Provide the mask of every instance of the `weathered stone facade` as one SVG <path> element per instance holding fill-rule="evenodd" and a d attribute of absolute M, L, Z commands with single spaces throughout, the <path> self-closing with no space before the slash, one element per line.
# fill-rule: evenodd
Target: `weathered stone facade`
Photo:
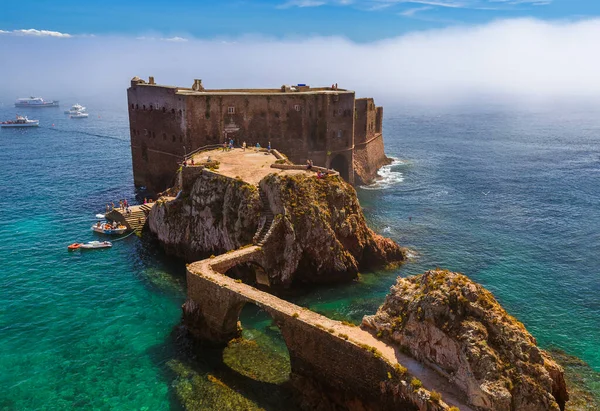
<path fill-rule="evenodd" d="M 232 138 L 237 145 L 245 141 L 248 146 L 260 145 L 265 148 L 269 143 L 297 163 L 304 163 L 310 158 L 315 165 L 335 168 L 350 184 L 368 183 L 376 177 L 377 169 L 389 161 L 383 151 L 382 123 L 383 109 L 375 106 L 372 98 L 356 99 L 354 91 L 336 88 L 284 87 L 280 89 L 242 89 L 206 90 L 198 79 L 191 88 L 156 85 L 151 77 L 149 84 L 135 76 L 128 91 L 128 101 L 134 181 L 137 186 L 144 186 L 153 191 L 162 191 L 172 184 L 175 172 L 185 153 L 207 145 L 218 144 Z"/>

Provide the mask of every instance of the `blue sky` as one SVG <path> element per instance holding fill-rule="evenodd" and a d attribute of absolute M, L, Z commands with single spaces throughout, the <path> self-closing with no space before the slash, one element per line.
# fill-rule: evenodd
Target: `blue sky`
<path fill-rule="evenodd" d="M 58 1 L 28 0 L 24 1 L 4 1 L 0 15 L 0 30 L 9 31 L 27 29 L 48 30 L 76 35 L 84 34 L 141 36 L 156 35 L 203 38 L 233 38 L 248 34 L 279 38 L 314 36 L 342 36 L 357 42 L 363 42 L 399 36 L 408 32 L 438 28 L 454 25 L 468 25 L 481 24 L 500 19 L 510 19 L 526 17 L 544 20 L 578 19 L 600 16 L 600 1 L 596 0 L 348 0 L 229 0 L 203 1 L 184 0 L 173 2 L 150 0 L 125 0 L 84 1 L 62 0 Z"/>

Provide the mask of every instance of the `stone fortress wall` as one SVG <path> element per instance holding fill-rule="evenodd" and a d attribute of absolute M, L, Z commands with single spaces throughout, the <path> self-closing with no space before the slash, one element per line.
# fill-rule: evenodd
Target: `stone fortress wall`
<path fill-rule="evenodd" d="M 231 139 L 238 145 L 245 141 L 249 147 L 258 143 L 265 148 L 269 143 L 296 163 L 303 164 L 310 158 L 316 166 L 335 168 L 351 184 L 369 183 L 375 177 L 378 168 L 389 162 L 383 151 L 382 123 L 383 109 L 375 106 L 372 98 L 356 99 L 354 91 L 335 88 L 311 88 L 307 86 L 283 86 L 279 89 L 239 89 L 205 90 L 200 80 L 196 80 L 191 88 L 156 85 L 152 76 L 148 82 L 134 77 L 128 90 L 128 96 L 132 157 L 135 184 L 157 192 L 172 186 L 175 173 L 185 154 L 197 148 Z"/>

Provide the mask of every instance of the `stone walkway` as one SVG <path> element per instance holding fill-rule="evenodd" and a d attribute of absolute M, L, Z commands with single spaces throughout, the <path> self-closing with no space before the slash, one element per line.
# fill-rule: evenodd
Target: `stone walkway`
<path fill-rule="evenodd" d="M 381 353 L 383 360 L 392 365 L 398 363 L 407 368 L 409 374 L 421 380 L 425 389 L 437 391 L 442 394 L 443 401 L 450 405 L 458 406 L 461 411 L 474 411 L 474 409 L 468 406 L 456 387 L 432 369 L 419 362 L 413 358 L 400 352 L 395 348 L 376 338 L 368 332 L 363 330 L 359 327 L 347 325 L 281 299 L 273 295 L 259 290 L 246 284 L 240 283 L 222 274 L 232 267 L 243 262 L 253 261 L 263 251 L 257 246 L 243 248 L 217 257 L 193 263 L 188 266 L 188 272 L 209 279 L 213 282 L 240 294 L 260 307 L 278 311 L 314 327 L 327 330 L 333 330 L 332 335 L 337 338 L 343 339 L 339 334 L 348 336 L 347 343 L 359 346 L 367 346 L 375 348 Z"/>

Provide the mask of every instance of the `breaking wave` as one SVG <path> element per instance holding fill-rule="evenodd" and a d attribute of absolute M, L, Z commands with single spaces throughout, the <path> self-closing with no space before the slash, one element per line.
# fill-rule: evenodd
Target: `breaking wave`
<path fill-rule="evenodd" d="M 388 165 L 382 167 L 378 172 L 379 176 L 375 182 L 369 185 L 361 186 L 361 188 L 369 190 L 373 190 L 386 189 L 390 188 L 404 181 L 404 176 L 399 167 L 406 164 L 406 162 L 396 158 L 392 158 L 392 163 Z"/>

